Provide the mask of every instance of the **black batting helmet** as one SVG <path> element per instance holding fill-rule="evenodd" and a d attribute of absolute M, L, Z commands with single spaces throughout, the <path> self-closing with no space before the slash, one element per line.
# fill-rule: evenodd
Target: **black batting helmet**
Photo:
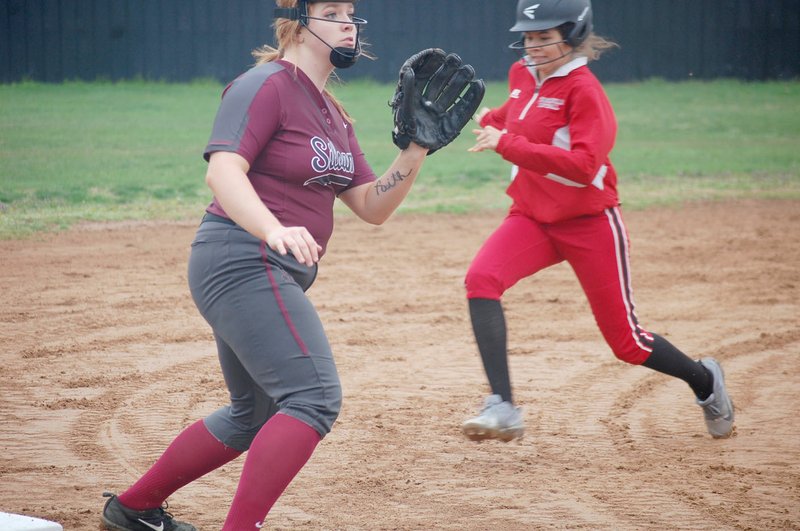
<path fill-rule="evenodd" d="M 588 37 L 592 30 L 592 10 L 590 0 L 519 0 L 517 7 L 517 15 L 516 24 L 509 30 L 513 32 L 541 31 L 568 25 L 567 30 L 563 36 L 565 42 L 574 48 L 579 46 Z"/>

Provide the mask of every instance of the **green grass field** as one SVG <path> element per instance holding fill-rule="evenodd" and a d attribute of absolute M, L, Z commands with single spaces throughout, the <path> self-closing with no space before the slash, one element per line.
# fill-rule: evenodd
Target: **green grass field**
<path fill-rule="evenodd" d="M 36 231 L 62 229 L 82 220 L 163 219 L 197 219 L 211 196 L 204 183 L 205 162 L 201 158 L 223 87 L 208 81 L 189 84 L 170 84 L 145 82 L 0 85 L 0 238 L 20 237 Z M 607 91 L 617 113 L 620 131 L 612 158 L 620 178 L 620 192 L 626 208 L 677 204 L 688 201 L 750 197 L 800 199 L 800 82 L 745 83 L 734 81 L 668 83 L 656 80 L 640 83 L 607 85 Z M 510 166 L 494 153 L 467 154 L 472 138 L 469 127 L 453 144 L 429 158 L 402 211 L 459 212 L 508 206 L 504 193 Z M 360 142 L 379 175 L 397 153 L 390 139 L 391 115 L 387 104 L 394 86 L 367 82 L 353 82 L 333 89 L 354 117 Z M 505 83 L 489 83 L 485 104 L 499 105 L 506 96 Z"/>

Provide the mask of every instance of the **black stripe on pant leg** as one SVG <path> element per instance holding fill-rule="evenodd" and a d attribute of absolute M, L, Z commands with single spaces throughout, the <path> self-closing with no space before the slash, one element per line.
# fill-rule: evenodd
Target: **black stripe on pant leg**
<path fill-rule="evenodd" d="M 641 328 L 635 312 L 635 304 L 633 300 L 631 283 L 632 285 L 629 260 L 630 252 L 625 227 L 618 209 L 608 209 L 609 217 L 614 225 L 618 244 L 619 254 L 617 258 L 622 267 L 622 272 L 624 283 L 623 289 L 625 298 L 629 312 L 629 317 L 635 328 L 635 331 L 641 343 L 652 349 L 654 340 L 651 334 Z"/>

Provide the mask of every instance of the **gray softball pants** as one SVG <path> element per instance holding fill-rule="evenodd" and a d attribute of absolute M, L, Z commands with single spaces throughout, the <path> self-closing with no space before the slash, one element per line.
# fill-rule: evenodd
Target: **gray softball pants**
<path fill-rule="evenodd" d="M 188 270 L 189 287 L 196 306 L 213 330 L 223 375 L 230 394 L 230 403 L 205 418 L 206 428 L 222 443 L 238 451 L 246 451 L 261 427 L 277 412 L 291 416 L 309 425 L 323 437 L 329 432 L 340 411 L 342 396 L 340 382 L 331 350 L 318 315 L 305 293 L 316 277 L 317 267 L 306 267 L 290 255 L 281 256 L 233 222 L 211 215 L 205 215 L 193 241 Z"/>

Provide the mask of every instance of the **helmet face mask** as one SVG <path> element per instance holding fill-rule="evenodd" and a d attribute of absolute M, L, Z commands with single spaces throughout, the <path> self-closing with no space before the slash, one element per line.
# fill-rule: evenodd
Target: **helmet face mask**
<path fill-rule="evenodd" d="M 581 45 L 592 31 L 592 10 L 590 0 L 518 0 L 516 22 L 510 31 L 523 33 L 558 28 L 568 24 L 572 26 L 563 34 L 565 43 L 575 48 Z M 515 49 L 524 49 L 524 40 L 513 44 L 509 47 Z"/>
<path fill-rule="evenodd" d="M 508 46 L 519 53 L 524 64 L 529 67 L 540 68 L 573 55 L 574 49 L 565 41 L 563 28 L 551 28 L 547 29 L 531 31 L 522 33 L 520 40 Z M 556 51 L 550 51 L 553 47 Z"/>

